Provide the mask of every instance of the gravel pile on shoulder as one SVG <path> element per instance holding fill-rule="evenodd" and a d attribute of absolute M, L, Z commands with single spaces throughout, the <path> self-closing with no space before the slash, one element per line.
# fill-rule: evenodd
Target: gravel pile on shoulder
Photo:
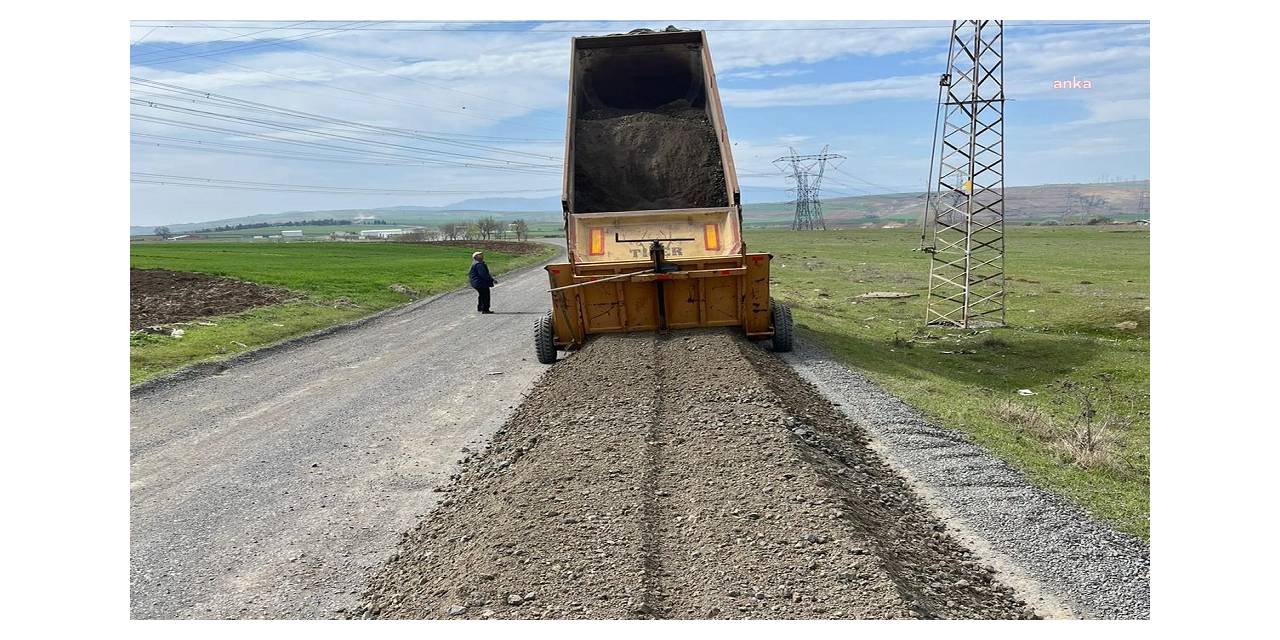
<path fill-rule="evenodd" d="M 467 461 L 435 511 L 404 537 L 397 553 L 374 576 L 353 618 L 1024 618 L 1032 615 L 993 574 L 959 545 L 869 448 L 857 429 L 776 358 L 728 331 L 692 331 L 660 336 L 645 334 L 602 336 L 550 370 L 485 451 Z"/>
<path fill-rule="evenodd" d="M 703 109 L 691 107 L 686 100 L 679 101 L 653 110 L 628 110 L 601 108 L 580 115 L 576 121 L 574 137 L 574 210 L 579 213 L 717 207 L 728 206 L 724 169 L 715 129 Z"/>

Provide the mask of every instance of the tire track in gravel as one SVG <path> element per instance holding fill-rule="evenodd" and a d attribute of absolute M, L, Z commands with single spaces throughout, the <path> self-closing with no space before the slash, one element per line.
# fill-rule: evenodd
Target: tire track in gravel
<path fill-rule="evenodd" d="M 692 331 L 660 335 L 602 335 L 550 370 L 485 451 L 466 462 L 439 508 L 404 537 L 396 554 L 375 575 L 352 617 L 411 618 L 1025 618 L 1032 613 L 933 518 L 899 478 L 868 448 L 865 436 L 777 358 L 728 331 Z"/>

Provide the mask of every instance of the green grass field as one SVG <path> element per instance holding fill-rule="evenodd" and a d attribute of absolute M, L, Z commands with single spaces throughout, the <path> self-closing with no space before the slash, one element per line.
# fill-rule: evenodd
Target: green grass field
<path fill-rule="evenodd" d="M 464 286 L 472 248 L 404 243 L 177 243 L 132 243 L 130 266 L 206 273 L 288 288 L 304 296 L 298 301 L 268 306 L 212 319 L 216 326 L 185 325 L 182 338 L 137 333 L 131 334 L 131 383 L 140 382 L 197 361 L 226 358 L 237 353 L 347 321 L 422 297 Z M 538 244 L 539 253 L 520 256 L 488 251 L 485 256 L 495 274 L 537 263 L 550 256 L 555 248 Z M 393 291 L 391 285 L 402 285 L 418 293 L 415 297 Z"/>
<path fill-rule="evenodd" d="M 813 340 L 942 424 L 961 429 L 1048 488 L 1073 499 L 1122 530 L 1144 538 L 1149 537 L 1149 232 L 1131 227 L 1010 227 L 1007 236 L 1007 327 L 978 332 L 922 328 L 928 265 L 926 254 L 912 251 L 919 245 L 919 230 L 855 230 L 822 232 L 746 231 L 750 249 L 773 253 L 774 296 L 791 303 L 801 339 Z M 895 291 L 919 294 L 904 300 L 865 300 L 855 296 L 872 291 Z M 1019 389 L 1029 389 L 1036 395 L 1020 396 Z"/>

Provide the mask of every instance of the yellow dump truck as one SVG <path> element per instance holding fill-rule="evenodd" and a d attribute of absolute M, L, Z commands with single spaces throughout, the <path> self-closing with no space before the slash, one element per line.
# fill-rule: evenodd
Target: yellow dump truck
<path fill-rule="evenodd" d="M 611 332 L 669 330 L 698 327 L 741 326 L 749 339 L 769 339 L 775 351 L 791 350 L 792 326 L 789 308 L 769 298 L 770 253 L 749 253 L 743 240 L 740 195 L 705 32 L 669 29 L 657 32 L 638 30 L 624 35 L 573 38 L 562 201 L 569 262 L 548 265 L 552 310 L 535 322 L 535 349 L 540 363 L 554 363 L 558 351 L 581 347 L 588 335 Z"/>

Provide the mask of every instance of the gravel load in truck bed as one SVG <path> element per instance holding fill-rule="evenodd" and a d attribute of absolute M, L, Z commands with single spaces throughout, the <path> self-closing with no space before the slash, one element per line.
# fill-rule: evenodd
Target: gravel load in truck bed
<path fill-rule="evenodd" d="M 690 107 L 686 100 L 678 100 L 653 110 L 633 110 L 598 108 L 582 114 L 576 119 L 575 136 L 574 211 L 578 213 L 718 207 L 729 206 L 724 171 L 715 130 L 704 109 Z"/>
<path fill-rule="evenodd" d="M 779 359 L 729 331 L 703 330 L 660 335 L 642 334 L 601 336 L 549 370 L 488 447 L 467 459 L 435 510 L 404 536 L 395 554 L 373 576 L 352 618 L 1027 618 L 1034 614 L 986 567 L 957 542 L 870 448 L 863 434 Z"/>

